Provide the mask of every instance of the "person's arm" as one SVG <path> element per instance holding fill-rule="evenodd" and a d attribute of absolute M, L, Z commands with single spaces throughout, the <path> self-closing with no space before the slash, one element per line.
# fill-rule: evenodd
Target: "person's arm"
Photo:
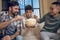
<path fill-rule="evenodd" d="M 58 34 L 60 34 L 60 16 L 59 18 L 59 29 L 57 31 Z"/>
<path fill-rule="evenodd" d="M 1 39 L 4 40 L 11 40 L 11 37 L 7 35 L 8 36 L 5 36 Z"/>
<path fill-rule="evenodd" d="M 42 16 L 44 17 L 39 19 L 37 16 L 34 16 L 34 18 L 38 21 L 36 22 L 41 23 L 45 21 L 45 17 L 47 16 Z"/>
<path fill-rule="evenodd" d="M 39 24 L 40 23 L 41 23 L 45 21 L 45 16 L 43 16 L 43 18 L 37 20 Z"/>
<path fill-rule="evenodd" d="M 10 36 L 12 40 L 21 33 L 18 31 L 16 32 L 14 32 L 16 33 Z"/>
<path fill-rule="evenodd" d="M 48 17 L 50 14 L 50 12 L 46 14 L 41 18 L 36 21 L 39 23 L 40 23 L 44 22 L 47 16 Z"/>
<path fill-rule="evenodd" d="M 22 16 L 18 16 L 14 18 L 5 22 L 3 22 L 1 23 L 0 21 L 0 29 L 2 29 L 8 26 L 10 23 L 14 21 L 23 19 L 23 17 Z"/>
<path fill-rule="evenodd" d="M 44 18 L 40 18 L 38 21 L 38 23 L 41 23 L 45 21 L 46 17 L 50 16 L 50 12 L 49 12 L 42 17 Z"/>
<path fill-rule="evenodd" d="M 34 17 L 37 21 L 39 23 L 43 23 L 41 22 L 45 21 L 45 19 L 46 15 L 42 16 L 44 17 L 39 19 L 38 16 L 34 15 Z"/>
<path fill-rule="evenodd" d="M 2 29 L 6 27 L 12 22 L 15 21 L 13 19 L 11 20 L 9 20 L 5 22 L 0 23 L 0 29 Z"/>
<path fill-rule="evenodd" d="M 16 37 L 21 34 L 21 27 L 16 27 L 16 31 L 15 34 L 11 35 L 11 38 L 12 40 Z"/>

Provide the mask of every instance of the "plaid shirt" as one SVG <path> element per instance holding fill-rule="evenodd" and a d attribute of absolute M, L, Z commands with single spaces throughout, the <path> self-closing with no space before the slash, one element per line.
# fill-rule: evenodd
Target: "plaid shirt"
<path fill-rule="evenodd" d="M 19 27 L 20 27 L 22 22 L 20 21 L 16 21 L 11 23 L 5 28 L 5 32 L 6 34 L 4 35 L 13 35 L 16 31 L 18 26 Z M 4 11 L 0 13 L 0 23 L 5 22 L 11 19 L 13 19 L 13 16 L 10 16 L 8 12 L 6 11 Z M 2 30 L 4 30 L 3 28 Z M 0 32 L 1 34 L 1 30 Z"/>

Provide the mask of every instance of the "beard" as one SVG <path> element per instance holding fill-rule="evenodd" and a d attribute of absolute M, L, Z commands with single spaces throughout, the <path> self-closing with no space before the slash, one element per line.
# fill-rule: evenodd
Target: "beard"
<path fill-rule="evenodd" d="M 12 13 L 14 18 L 16 15 L 17 17 L 18 13 Z"/>

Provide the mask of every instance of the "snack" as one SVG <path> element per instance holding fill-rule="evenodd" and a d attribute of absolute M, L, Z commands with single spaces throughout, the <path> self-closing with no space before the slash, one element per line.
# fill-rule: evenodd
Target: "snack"
<path fill-rule="evenodd" d="M 30 18 L 31 19 L 27 19 L 25 23 L 26 25 L 26 27 L 34 27 L 35 26 L 37 22 L 36 23 L 36 19 Z"/>

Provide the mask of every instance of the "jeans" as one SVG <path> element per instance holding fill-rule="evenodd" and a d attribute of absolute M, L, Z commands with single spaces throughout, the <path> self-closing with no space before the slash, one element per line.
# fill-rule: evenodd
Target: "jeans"
<path fill-rule="evenodd" d="M 16 40 L 23 40 L 23 37 L 20 35 L 19 34 L 16 38 Z"/>
<path fill-rule="evenodd" d="M 56 40 L 52 37 L 56 36 L 54 37 L 58 37 L 58 35 L 54 33 L 48 32 L 46 32 L 42 31 L 41 33 L 40 31 L 41 36 L 41 40 Z M 58 39 L 57 38 L 57 40 L 58 40 Z"/>
<path fill-rule="evenodd" d="M 0 40 L 2 40 L 3 35 L 0 33 Z"/>

